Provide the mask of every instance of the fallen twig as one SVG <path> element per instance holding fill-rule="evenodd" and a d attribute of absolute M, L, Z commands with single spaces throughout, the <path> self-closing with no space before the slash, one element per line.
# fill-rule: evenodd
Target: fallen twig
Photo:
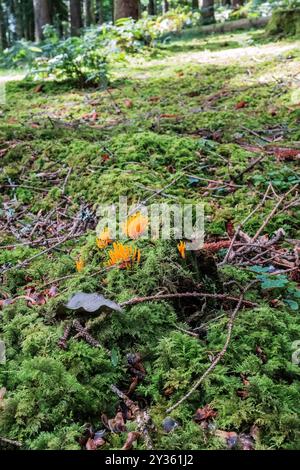
<path fill-rule="evenodd" d="M 141 410 L 138 405 L 137 405 L 131 400 L 121 391 L 114 385 L 111 385 L 111 389 L 120 399 L 124 401 L 125 404 L 131 412 L 136 422 L 138 427 L 138 431 L 140 432 L 144 439 L 146 447 L 149 450 L 153 449 L 153 444 L 149 432 L 148 428 L 151 422 L 151 419 L 149 415 L 146 410 Z"/>
<path fill-rule="evenodd" d="M 2 443 L 7 444 L 14 446 L 15 447 L 20 447 L 18 448 L 22 447 L 22 443 L 21 443 L 17 441 L 5 438 L 0 436 L 0 442 L 4 442 Z"/>
<path fill-rule="evenodd" d="M 132 306 L 141 303 L 153 301 L 159 301 L 176 299 L 181 298 L 209 298 L 221 300 L 225 300 L 237 302 L 241 302 L 239 298 L 224 294 L 217 294 L 198 292 L 186 292 L 184 293 L 166 294 L 162 294 L 145 297 L 137 297 L 129 300 L 120 304 L 121 307 Z M 249 307 L 257 307 L 259 304 L 246 300 L 242 299 L 242 304 Z"/>
<path fill-rule="evenodd" d="M 167 414 L 171 412 L 175 409 L 190 397 L 194 391 L 198 390 L 197 389 L 209 374 L 214 370 L 217 365 L 222 359 L 226 352 L 231 339 L 233 327 L 234 322 L 239 311 L 244 301 L 244 297 L 247 292 L 258 280 L 253 281 L 245 287 L 232 314 L 230 317 L 227 327 L 228 332 L 225 343 L 222 349 L 216 356 L 209 367 L 195 383 L 186 395 L 183 396 L 179 401 L 169 408 L 166 412 Z"/>

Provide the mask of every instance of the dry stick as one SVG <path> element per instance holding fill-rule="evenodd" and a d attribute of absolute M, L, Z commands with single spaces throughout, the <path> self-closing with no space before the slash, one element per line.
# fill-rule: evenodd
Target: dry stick
<path fill-rule="evenodd" d="M 62 194 L 65 194 L 66 189 L 70 175 L 71 175 L 73 169 L 71 168 L 73 167 L 70 167 L 67 174 L 63 184 L 62 190 Z"/>
<path fill-rule="evenodd" d="M 82 234 L 78 234 L 76 235 L 68 236 L 64 238 L 59 242 L 52 246 L 33 256 L 14 266 L 12 266 L 1 271 L 0 274 L 1 275 L 5 274 L 7 272 L 15 269 L 19 269 L 23 267 L 32 261 L 41 256 L 55 249 L 64 243 L 75 238 L 78 238 L 84 235 Z"/>
<path fill-rule="evenodd" d="M 244 174 L 253 169 L 254 165 L 255 166 L 264 160 L 266 156 L 264 153 L 263 155 L 256 159 L 250 164 L 249 165 L 246 169 L 242 170 L 234 179 L 235 180 L 237 180 L 244 176 Z"/>
<path fill-rule="evenodd" d="M 266 199 L 270 189 L 270 184 L 269 184 L 267 189 L 262 200 L 253 210 L 239 225 L 231 241 L 230 247 L 229 248 L 225 256 L 224 260 L 220 263 L 219 262 L 219 266 L 226 264 L 233 248 L 233 246 L 241 229 L 250 218 L 264 205 Z"/>
<path fill-rule="evenodd" d="M 260 135 L 256 132 L 244 126 L 240 126 L 242 129 L 264 141 L 268 143 L 269 145 L 271 142 L 272 141 Z"/>
<path fill-rule="evenodd" d="M 291 192 L 292 192 L 299 186 L 297 182 L 288 192 L 287 192 L 282 196 L 273 209 L 269 214 L 265 220 L 252 239 L 252 242 L 255 242 L 261 233 L 267 225 L 282 203 Z"/>
<path fill-rule="evenodd" d="M 193 337 L 199 338 L 199 335 L 198 334 L 193 332 L 180 327 L 176 325 L 174 325 L 175 328 L 180 331 L 189 335 Z"/>
<path fill-rule="evenodd" d="M 51 188 L 47 189 L 40 188 L 26 185 L 18 184 L 2 184 L 1 186 L 0 184 L 0 189 L 4 188 L 6 189 L 10 189 L 21 188 L 31 190 L 37 192 L 47 193 L 49 192 Z"/>
<path fill-rule="evenodd" d="M 201 377 L 195 383 L 187 394 L 182 397 L 179 401 L 169 408 L 167 409 L 166 413 L 170 413 L 190 397 L 198 388 L 207 376 L 212 372 L 223 357 L 226 352 L 231 339 L 234 321 L 243 303 L 245 294 L 249 289 L 254 284 L 259 281 L 255 280 L 248 285 L 243 291 L 235 308 L 229 320 L 227 327 L 228 332 L 225 343 L 221 351 L 217 355 L 211 364 Z"/>
<path fill-rule="evenodd" d="M 145 410 L 144 411 L 140 410 L 139 406 L 137 405 L 131 400 L 121 391 L 114 385 L 111 385 L 111 389 L 119 398 L 123 400 L 125 404 L 130 410 L 136 421 L 138 428 L 139 432 L 141 432 L 145 442 L 146 448 L 149 450 L 153 449 L 152 441 L 147 427 L 150 422 L 151 418 Z"/>
<path fill-rule="evenodd" d="M 145 297 L 137 297 L 129 300 L 120 304 L 121 308 L 128 306 L 136 305 L 137 304 L 152 301 L 156 301 L 169 300 L 179 298 L 192 298 L 190 297 L 199 298 L 210 298 L 223 300 L 227 300 L 236 302 L 240 302 L 240 299 L 235 297 L 224 294 L 217 294 L 198 292 L 190 292 L 192 293 L 187 293 L 165 294 L 157 295 Z M 257 307 L 259 304 L 246 300 L 242 299 L 242 304 L 249 307 Z"/>
<path fill-rule="evenodd" d="M 0 442 L 1 442 L 17 447 L 22 447 L 22 443 L 21 443 L 17 441 L 8 439 L 0 436 Z"/>

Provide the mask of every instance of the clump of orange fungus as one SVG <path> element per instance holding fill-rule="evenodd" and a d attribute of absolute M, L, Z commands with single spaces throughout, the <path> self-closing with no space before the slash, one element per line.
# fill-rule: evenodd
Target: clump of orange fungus
<path fill-rule="evenodd" d="M 112 242 L 111 237 L 110 231 L 108 227 L 107 227 L 103 229 L 104 230 L 100 233 L 99 237 L 96 238 L 96 243 L 98 248 L 103 249 L 105 248 Z"/>
<path fill-rule="evenodd" d="M 186 255 L 186 243 L 182 241 L 177 245 L 177 247 L 179 252 L 182 258 L 185 259 Z"/>
<path fill-rule="evenodd" d="M 149 222 L 148 217 L 145 216 L 139 212 L 137 212 L 137 213 L 129 217 L 128 218 L 125 223 L 122 224 L 122 229 L 124 234 L 130 238 L 133 239 L 137 239 L 146 231 Z"/>
<path fill-rule="evenodd" d="M 78 273 L 82 272 L 85 266 L 85 265 L 84 261 L 82 257 L 79 257 L 76 261 L 76 269 Z"/>
<path fill-rule="evenodd" d="M 140 250 L 131 246 L 127 246 L 119 242 L 115 242 L 117 243 L 113 243 L 113 249 L 109 251 L 109 260 L 107 264 L 109 266 L 114 266 L 118 265 L 121 269 L 130 267 L 135 263 L 140 263 L 141 254 Z"/>

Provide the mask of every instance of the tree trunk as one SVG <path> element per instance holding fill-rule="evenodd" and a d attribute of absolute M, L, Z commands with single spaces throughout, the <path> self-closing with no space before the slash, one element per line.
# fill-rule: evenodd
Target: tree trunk
<path fill-rule="evenodd" d="M 192 7 L 194 10 L 199 9 L 199 0 L 192 0 Z"/>
<path fill-rule="evenodd" d="M 104 13 L 103 4 L 103 0 L 96 0 L 96 22 L 101 25 L 102 24 L 104 23 Z"/>
<path fill-rule="evenodd" d="M 70 0 L 70 8 L 71 28 L 71 35 L 73 36 L 77 36 L 80 34 L 80 30 L 83 26 L 82 19 L 81 0 Z"/>
<path fill-rule="evenodd" d="M 168 12 L 169 8 L 169 4 L 168 0 L 163 0 L 162 5 L 162 13 L 164 14 Z"/>
<path fill-rule="evenodd" d="M 92 1 L 90 0 L 85 0 L 84 4 L 85 6 L 85 26 L 89 27 L 92 23 L 93 18 L 92 17 Z"/>
<path fill-rule="evenodd" d="M 214 11 L 214 0 L 199 0 L 199 5 L 201 10 L 202 24 L 210 24 L 215 22 Z"/>
<path fill-rule="evenodd" d="M 8 45 L 7 42 L 6 32 L 7 30 L 7 24 L 2 5 L 2 2 L 0 2 L 0 50 L 2 50 L 6 49 Z"/>
<path fill-rule="evenodd" d="M 244 0 L 232 0 L 231 4 L 232 4 L 233 9 L 235 9 L 235 10 L 242 6 L 244 2 Z"/>
<path fill-rule="evenodd" d="M 22 17 L 22 5 L 20 0 L 13 0 L 12 5 L 12 12 L 15 19 L 15 35 L 17 40 L 22 39 L 24 36 L 23 32 Z"/>
<path fill-rule="evenodd" d="M 51 24 L 51 17 L 49 5 L 48 0 L 33 0 L 34 7 L 35 29 L 35 38 L 36 42 L 40 42 L 43 38 L 43 27 L 48 24 Z"/>
<path fill-rule="evenodd" d="M 115 21 L 121 18 L 128 18 L 130 17 L 137 20 L 139 17 L 139 0 L 114 0 L 114 17 Z"/>
<path fill-rule="evenodd" d="M 148 14 L 153 16 L 154 15 L 156 14 L 156 4 L 155 0 L 149 0 L 148 9 Z"/>

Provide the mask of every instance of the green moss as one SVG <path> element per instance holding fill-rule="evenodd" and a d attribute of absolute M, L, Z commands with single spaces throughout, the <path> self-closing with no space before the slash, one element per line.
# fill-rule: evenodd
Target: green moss
<path fill-rule="evenodd" d="M 300 34 L 300 8 L 294 8 L 292 9 L 279 9 L 274 11 L 271 19 L 268 24 L 267 29 L 267 34 L 271 36 L 294 36 Z"/>
<path fill-rule="evenodd" d="M 23 298 L 2 309 L 0 320 L 0 334 L 6 345 L 7 363 L 0 368 L 0 385 L 7 388 L 5 408 L 0 414 L 0 435 L 24 441 L 24 449 L 78 449 L 84 423 L 92 423 L 96 430 L 102 428 L 101 413 L 114 417 L 118 400 L 110 391 L 110 384 L 117 384 L 126 391 L 132 382 L 126 367 L 126 353 L 141 352 L 147 375 L 132 397 L 144 396 L 158 431 L 153 436 L 156 449 L 217 449 L 225 447 L 219 439 L 206 436 L 192 418 L 196 409 L 210 403 L 217 411 L 215 427 L 230 431 L 247 432 L 254 423 L 261 429 L 261 439 L 256 448 L 299 449 L 299 421 L 297 414 L 300 369 L 291 362 L 292 343 L 300 337 L 299 317 L 286 308 L 267 306 L 273 294 L 266 295 L 257 287 L 248 295 L 260 308 L 240 311 L 234 327 L 233 337 L 224 359 L 203 385 L 173 414 L 180 426 L 170 434 L 163 433 L 162 424 L 167 408 L 188 391 L 192 383 L 211 365 L 210 358 L 223 348 L 230 305 L 211 300 L 204 306 L 202 301 L 154 302 L 142 303 L 105 317 L 86 316 L 93 335 L 103 347 L 96 349 L 82 341 L 70 339 L 67 352 L 56 347 L 67 322 L 74 318 L 74 313 L 61 314 L 61 306 L 75 291 L 96 292 L 120 303 L 134 297 L 169 292 L 193 291 L 199 283 L 207 292 L 227 291 L 227 283 L 234 280 L 243 286 L 255 276 L 247 270 L 231 266 L 222 267 L 219 280 L 207 276 L 191 254 L 184 261 L 179 257 L 176 240 L 164 241 L 140 240 L 134 243 L 141 251 L 141 262 L 130 269 L 105 271 L 109 248 L 100 251 L 96 246 L 94 229 L 88 229 L 81 237 L 62 244 L 51 252 L 38 256 L 45 247 L 26 247 L 7 230 L 1 232 L 1 246 L 17 244 L 15 248 L 0 249 L 0 264 L 11 269 L 4 274 L 0 296 L 11 298 L 27 294 L 29 287 L 47 295 L 47 289 L 55 283 L 59 291 L 43 305 L 30 306 Z M 40 93 L 34 92 L 36 84 L 28 81 L 10 83 L 7 88 L 7 102 L 0 117 L 0 145 L 2 170 L 0 180 L 0 213 L 3 221 L 8 217 L 7 202 L 13 201 L 13 211 L 24 211 L 20 221 L 24 231 L 32 230 L 35 217 L 48 214 L 67 198 L 66 219 L 75 220 L 83 204 L 94 214 L 100 203 L 114 203 L 125 194 L 132 203 L 152 197 L 155 202 L 202 202 L 205 208 L 207 240 L 227 237 L 226 224 L 230 221 L 235 227 L 257 206 L 270 182 L 280 196 L 298 181 L 297 160 L 278 161 L 274 155 L 268 155 L 250 170 L 243 173 L 260 154 L 249 149 L 266 144 L 263 139 L 275 139 L 271 145 L 294 146 L 299 137 L 297 108 L 290 109 L 292 90 L 283 82 L 274 82 L 273 78 L 287 61 L 297 68 L 299 59 L 294 43 L 284 53 L 243 64 L 229 61 L 208 64 L 189 57 L 190 51 L 222 50 L 264 40 L 253 33 L 246 32 L 208 38 L 187 37 L 163 47 L 160 57 L 142 62 L 141 57 L 113 71 L 114 77 L 110 91 L 94 90 L 76 91 L 66 84 L 45 83 Z M 273 218 L 265 231 L 270 235 L 278 228 L 284 228 L 289 238 L 299 238 L 299 207 L 291 207 Z M 255 233 L 275 205 L 269 199 L 264 207 L 247 222 L 245 229 L 250 235 Z M 106 448 L 119 449 L 124 443 L 125 435 L 109 435 Z M 186 335 L 175 327 L 186 329 L 200 325 L 202 333 L 200 339 Z M 243 388 L 241 373 L 249 379 L 249 396 L 243 400 L 236 392 Z M 60 170 L 57 184 L 38 175 Z M 75 261 L 79 254 L 86 264 L 81 274 L 76 272 Z M 115 350 L 119 364 L 113 364 L 105 349 Z M 260 346 L 268 359 L 264 364 L 256 353 L 256 346 Z M 230 284 L 230 293 L 239 296 L 238 284 Z M 224 182 L 232 181 L 238 186 L 232 192 Z M 28 265 L 16 268 L 17 264 L 35 256 Z M 124 102 L 129 99 L 133 102 L 130 108 Z M 244 101 L 247 105 L 239 108 L 237 104 Z M 95 111 L 96 121 L 88 116 Z M 63 183 L 68 174 L 68 180 L 63 192 Z M 277 108 L 275 113 L 270 113 L 270 106 Z M 17 188 L 7 188 L 12 182 Z"/>

